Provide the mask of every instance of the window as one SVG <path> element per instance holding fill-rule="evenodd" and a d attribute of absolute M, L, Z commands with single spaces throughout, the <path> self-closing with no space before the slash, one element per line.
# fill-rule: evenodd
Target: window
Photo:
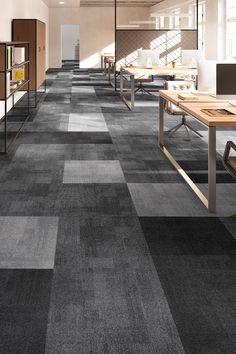
<path fill-rule="evenodd" d="M 236 1 L 234 0 L 226 0 L 226 55 L 227 57 L 236 58 Z"/>

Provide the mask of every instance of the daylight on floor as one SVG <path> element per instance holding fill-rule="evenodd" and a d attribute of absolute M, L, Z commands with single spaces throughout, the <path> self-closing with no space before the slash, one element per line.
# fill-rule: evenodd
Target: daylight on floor
<path fill-rule="evenodd" d="M 236 0 L 0 0 L 2 7 L 0 14 L 0 266 L 0 354 L 235 354 L 236 348 L 236 119 Z"/>

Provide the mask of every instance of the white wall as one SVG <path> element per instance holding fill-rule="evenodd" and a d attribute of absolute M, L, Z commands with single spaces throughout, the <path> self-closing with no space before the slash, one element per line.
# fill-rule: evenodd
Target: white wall
<path fill-rule="evenodd" d="M 50 8 L 50 66 L 52 68 L 57 68 L 61 67 L 61 54 L 62 50 L 61 45 L 61 25 L 80 25 L 80 63 L 81 67 L 99 67 L 101 61 L 100 56 L 103 50 L 107 51 L 111 50 L 111 46 L 114 50 L 114 8 L 110 7 L 106 8 L 88 7 L 83 7 L 79 8 Z"/>
<path fill-rule="evenodd" d="M 49 21 L 49 10 L 47 6 L 40 0 L 11 0 L 3 1 L 5 0 L 0 0 L 1 5 L 0 18 L 0 41 L 11 41 L 11 27 L 12 19 L 16 18 L 21 19 L 27 18 L 38 19 L 46 23 L 47 32 L 46 45 L 46 54 L 47 56 L 46 58 L 47 68 L 49 63 L 49 25 L 48 27 Z M 3 110 L 3 106 L 4 108 L 3 102 L 0 102 L 0 117 L 4 116 Z M 8 100 L 8 109 L 10 109 L 12 104 L 12 100 Z M 17 94 L 14 101 L 17 101 Z M 20 97 L 22 93 L 19 93 L 18 97 Z"/>
<path fill-rule="evenodd" d="M 50 8 L 50 67 L 55 68 L 61 67 L 61 25 L 71 25 L 75 24 L 80 25 L 80 65 L 84 68 L 101 66 L 101 54 L 104 52 L 114 52 L 115 32 L 115 28 L 114 7 L 82 7 L 78 9 L 60 8 Z M 149 11 L 147 7 L 143 8 L 126 8 L 119 7 L 117 11 L 120 24 L 126 24 L 130 20 L 143 20 L 147 19 L 149 15 Z"/>
<path fill-rule="evenodd" d="M 129 21 L 141 21 L 150 20 L 150 8 L 148 7 L 117 7 L 117 25 L 125 25 L 129 24 Z"/>
<path fill-rule="evenodd" d="M 48 49 L 49 45 L 49 10 L 42 0 L 11 0 L 3 1 L 5 0 L 0 0 L 1 5 L 2 3 L 0 14 L 0 41 L 11 41 L 11 25 L 12 19 L 16 18 L 23 19 L 37 19 L 42 21 L 46 23 L 47 33 L 46 43 L 47 67 L 49 62 L 49 53 Z"/>
<path fill-rule="evenodd" d="M 52 68 L 60 68 L 62 59 L 61 55 L 62 51 L 61 40 L 61 25 L 80 25 L 80 8 L 50 8 L 49 13 L 49 40 L 50 44 L 49 51 L 49 66 Z"/>
<path fill-rule="evenodd" d="M 79 25 L 62 25 L 61 29 L 62 47 L 62 60 L 75 60 L 76 58 L 76 48 L 78 44 L 80 34 L 79 33 Z"/>

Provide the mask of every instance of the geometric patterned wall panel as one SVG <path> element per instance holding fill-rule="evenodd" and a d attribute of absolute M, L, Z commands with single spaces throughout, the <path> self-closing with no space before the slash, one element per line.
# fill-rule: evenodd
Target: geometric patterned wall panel
<path fill-rule="evenodd" d="M 160 30 L 117 30 L 116 33 L 117 48 L 116 53 L 117 69 L 118 71 L 120 66 L 129 65 L 135 63 L 137 56 L 137 50 L 141 48 L 144 49 L 159 49 L 160 57 L 161 64 L 166 65 L 174 61 L 181 63 L 181 49 L 197 49 L 197 30 L 181 30 L 183 31 L 173 30 L 164 31 Z"/>

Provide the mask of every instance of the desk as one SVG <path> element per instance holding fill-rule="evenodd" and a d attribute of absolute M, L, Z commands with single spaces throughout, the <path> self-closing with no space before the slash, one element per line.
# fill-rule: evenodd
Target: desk
<path fill-rule="evenodd" d="M 184 76 L 197 76 L 197 69 L 192 69 L 188 67 L 178 66 L 175 68 L 164 66 L 157 66 L 150 69 L 144 67 L 140 67 L 134 66 L 136 67 L 120 67 L 120 96 L 129 109 L 133 111 L 135 104 L 135 82 L 138 82 L 142 81 L 146 81 L 148 77 L 156 75 L 159 76 L 175 76 L 179 75 Z M 124 75 L 130 75 L 131 88 L 130 93 L 131 96 L 130 101 L 125 97 L 124 90 Z"/>
<path fill-rule="evenodd" d="M 176 98 L 175 94 L 171 91 L 160 91 L 159 118 L 159 146 L 165 155 L 195 193 L 201 201 L 211 213 L 216 213 L 216 128 L 219 126 L 236 127 L 236 117 L 220 117 L 218 116 L 212 117 L 202 112 L 202 109 L 213 108 L 211 109 L 223 108 L 231 111 L 236 114 L 236 107 L 234 107 L 225 101 L 218 101 L 213 97 L 205 95 L 196 102 L 188 102 Z M 164 100 L 169 100 L 180 107 L 184 111 L 208 128 L 208 198 L 203 194 L 197 186 L 190 178 L 166 148 L 164 144 Z"/>

